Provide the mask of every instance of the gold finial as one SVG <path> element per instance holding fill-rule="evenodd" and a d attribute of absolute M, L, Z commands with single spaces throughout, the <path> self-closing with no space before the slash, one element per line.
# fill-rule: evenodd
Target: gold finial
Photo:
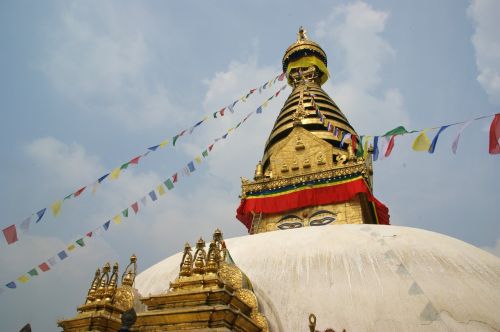
<path fill-rule="evenodd" d="M 122 284 L 128 284 L 132 286 L 135 280 L 136 273 L 137 267 L 137 256 L 133 253 L 130 258 L 130 262 L 125 269 L 123 273 L 121 278 Z"/>
<path fill-rule="evenodd" d="M 136 255 L 135 254 L 132 254 L 131 258 L 130 256 L 130 262 L 132 263 L 136 263 L 137 259 Z"/>
<path fill-rule="evenodd" d="M 110 302 L 114 295 L 115 291 L 117 287 L 118 275 L 118 266 L 119 268 L 117 261 L 113 266 L 113 268 L 111 276 L 106 286 L 105 295 L 105 300 L 106 302 Z"/>
<path fill-rule="evenodd" d="M 217 242 L 217 241 L 221 241 L 223 239 L 223 235 L 220 229 L 217 228 L 214 232 L 213 236 L 213 240 Z"/>
<path fill-rule="evenodd" d="M 215 242 L 216 241 L 212 241 L 209 248 L 206 267 L 205 268 L 205 272 L 208 273 L 215 273 L 218 271 L 219 261 L 219 255 L 217 246 Z"/>
<path fill-rule="evenodd" d="M 259 179 L 263 177 L 263 170 L 262 161 L 259 161 L 256 167 L 254 178 L 255 179 Z"/>
<path fill-rule="evenodd" d="M 85 304 L 87 304 L 92 303 L 95 299 L 95 295 L 99 285 L 100 274 L 100 270 L 101 269 L 97 268 L 95 273 L 93 281 L 92 280 L 91 286 L 88 292 Z"/>
<path fill-rule="evenodd" d="M 205 242 L 201 237 L 200 238 L 197 243 L 196 248 L 197 248 L 194 257 L 194 264 L 193 273 L 198 274 L 202 274 L 204 273 L 204 269 L 206 262 Z"/>
<path fill-rule="evenodd" d="M 307 31 L 302 27 L 304 26 L 300 26 L 298 33 L 297 41 L 299 41 L 299 42 L 304 40 L 308 40 L 308 38 L 306 34 Z"/>
<path fill-rule="evenodd" d="M 180 271 L 179 276 L 189 276 L 193 273 L 192 272 L 193 259 L 191 251 L 192 251 L 190 244 L 186 242 L 184 249 L 184 253 L 180 266 Z"/>

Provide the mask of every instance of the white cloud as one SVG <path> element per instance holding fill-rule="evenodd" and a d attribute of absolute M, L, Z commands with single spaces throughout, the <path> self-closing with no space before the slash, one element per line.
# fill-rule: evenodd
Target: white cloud
<path fill-rule="evenodd" d="M 146 40 L 145 36 L 149 18 L 148 13 L 133 4 L 123 4 L 115 6 L 108 2 L 88 1 L 90 2 L 71 2 L 66 5 L 60 14 L 59 20 L 51 25 L 47 45 L 47 50 L 40 67 L 57 91 L 77 106 L 76 110 L 103 114 L 119 123 L 123 123 L 127 128 L 137 130 L 159 126 L 165 123 L 172 108 L 166 88 L 159 82 L 154 82 L 148 71 L 154 58 L 153 49 Z M 133 23 L 128 21 L 129 16 L 135 18 Z"/>
<path fill-rule="evenodd" d="M 339 54 L 335 56 L 343 58 L 342 70 L 338 74 L 340 81 L 329 81 L 325 84 L 324 88 L 342 109 L 348 110 L 350 121 L 360 133 L 364 133 L 368 130 L 372 133 L 387 130 L 387 123 L 403 123 L 408 124 L 409 118 L 404 109 L 404 100 L 398 89 L 391 88 L 384 91 L 380 89 L 383 67 L 391 58 L 395 56 L 395 52 L 388 42 L 382 37 L 389 14 L 387 12 L 375 10 L 369 5 L 363 2 L 358 2 L 348 5 L 335 7 L 327 18 L 319 22 L 316 28 L 320 40 L 326 45 L 331 44 L 336 45 L 335 49 Z M 335 77 L 337 73 L 333 73 Z"/>
<path fill-rule="evenodd" d="M 472 40 L 476 55 L 476 63 L 479 73 L 477 79 L 488 95 L 492 103 L 500 106 L 500 39 L 497 32 L 500 31 L 500 22 L 498 19 L 498 13 L 500 13 L 500 2 L 493 0 L 474 0 L 469 7 L 467 13 L 472 19 L 475 25 L 475 31 Z"/>

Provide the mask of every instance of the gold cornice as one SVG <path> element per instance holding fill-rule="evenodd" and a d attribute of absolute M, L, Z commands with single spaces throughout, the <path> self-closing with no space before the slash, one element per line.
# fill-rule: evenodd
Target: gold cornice
<path fill-rule="evenodd" d="M 242 198 L 246 197 L 248 193 L 257 192 L 285 187 L 286 186 L 303 184 L 303 183 L 311 181 L 317 181 L 326 179 L 343 177 L 359 173 L 367 180 L 369 176 L 369 171 L 363 159 L 359 159 L 359 160 L 328 170 L 306 174 L 302 174 L 285 178 L 275 178 L 271 179 L 267 178 L 260 179 L 253 181 L 248 181 L 242 182 Z"/>

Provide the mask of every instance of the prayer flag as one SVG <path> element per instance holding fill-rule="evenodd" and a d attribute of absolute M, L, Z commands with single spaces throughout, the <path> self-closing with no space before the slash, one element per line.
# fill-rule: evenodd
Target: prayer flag
<path fill-rule="evenodd" d="M 7 282 L 6 287 L 13 289 L 14 289 L 18 286 L 14 283 L 16 282 L 14 282 L 13 281 L 8 283 Z"/>
<path fill-rule="evenodd" d="M 429 139 L 426 134 L 427 130 L 423 130 L 416 138 L 413 143 L 412 145 L 412 149 L 416 151 L 428 151 L 431 143 Z"/>
<path fill-rule="evenodd" d="M 53 255 L 53 257 L 50 257 L 48 260 L 49 264 L 52 266 L 56 265 L 56 259 Z"/>
<path fill-rule="evenodd" d="M 112 219 L 115 224 L 120 224 L 121 222 L 121 217 L 118 213 L 117 215 L 115 215 Z"/>
<path fill-rule="evenodd" d="M 54 216 L 58 216 L 58 213 L 59 215 L 61 209 L 62 201 L 58 200 L 51 205 L 51 209 Z"/>
<path fill-rule="evenodd" d="M 189 165 L 187 165 L 190 172 L 194 172 L 195 170 L 194 164 L 192 161 L 187 164 Z"/>
<path fill-rule="evenodd" d="M 50 270 L 50 268 L 46 262 L 44 262 L 38 265 L 38 266 L 42 272 L 46 272 Z M 67 257 L 66 253 L 63 251 L 62 251 L 58 254 L 61 260 Z"/>
<path fill-rule="evenodd" d="M 175 146 L 177 139 L 181 136 L 179 135 L 175 135 L 173 138 L 173 146 Z"/>
<path fill-rule="evenodd" d="M 138 156 L 134 158 L 129 161 L 129 164 L 133 164 L 137 165 L 139 161 L 139 159 L 143 156 Z M 166 141 L 167 143 L 169 142 L 167 141 Z M 161 147 L 161 144 L 160 145 Z"/>
<path fill-rule="evenodd" d="M 35 222 L 36 223 L 38 223 L 42 218 L 46 210 L 46 208 L 44 208 L 42 209 L 36 213 L 38 218 L 37 219 Z"/>
<path fill-rule="evenodd" d="M 443 131 L 450 126 L 449 125 L 445 125 L 440 128 L 438 132 L 433 139 L 428 151 L 430 153 L 434 153 L 438 138 L 442 131 Z"/>
<path fill-rule="evenodd" d="M 475 120 L 470 120 L 464 123 L 463 123 L 458 132 L 452 144 L 452 151 L 455 155 L 457 150 L 459 140 L 462 133 L 465 129 L 467 127 Z"/>
<path fill-rule="evenodd" d="M 119 177 L 121 170 L 120 168 L 115 168 L 115 169 L 111 171 L 110 176 L 111 179 L 117 179 Z"/>
<path fill-rule="evenodd" d="M 217 113 L 219 112 L 214 112 L 213 115 L 214 118 L 217 118 Z"/>
<path fill-rule="evenodd" d="M 209 151 L 211 151 L 213 148 L 214 144 L 210 144 L 212 145 L 209 145 L 208 150 Z"/>
<path fill-rule="evenodd" d="M 176 173 L 172 176 L 173 182 L 174 183 L 176 183 L 178 180 L 178 174 Z"/>
<path fill-rule="evenodd" d="M 266 100 L 262 105 L 263 108 L 266 108 L 268 105 L 268 100 Z"/>
<path fill-rule="evenodd" d="M 346 132 L 344 132 L 343 135 L 342 139 L 340 143 L 341 148 L 342 147 L 345 141 L 346 140 L 350 138 L 351 136 L 351 134 Z"/>
<path fill-rule="evenodd" d="M 23 275 L 18 278 L 16 279 L 22 283 L 26 283 L 28 282 L 30 278 L 26 275 Z"/>
<path fill-rule="evenodd" d="M 90 238 L 92 237 L 93 233 L 94 232 L 90 231 L 86 233 L 86 236 Z"/>
<path fill-rule="evenodd" d="M 81 188 L 75 192 L 73 196 L 76 197 L 78 197 L 86 188 L 86 186 L 85 186 Z"/>
<path fill-rule="evenodd" d="M 147 149 L 151 151 L 156 151 L 156 149 L 161 145 L 154 145 L 156 146 L 152 146 Z"/>
<path fill-rule="evenodd" d="M 24 232 L 26 233 L 29 229 L 29 228 L 31 221 L 31 216 L 27 218 L 20 224 L 20 227 L 23 231 Z"/>
<path fill-rule="evenodd" d="M 157 186 L 157 189 L 160 196 L 164 195 L 165 194 L 165 190 L 163 185 L 161 184 Z"/>
<path fill-rule="evenodd" d="M 219 112 L 221 116 L 224 116 L 225 108 L 224 106 Z"/>
<path fill-rule="evenodd" d="M 489 153 L 492 154 L 500 154 L 500 113 L 497 113 L 491 123 L 490 127 L 489 142 Z"/>
<path fill-rule="evenodd" d="M 391 137 L 385 153 L 385 157 L 389 157 L 393 149 L 395 143 L 395 139 L 396 135 L 392 135 Z"/>
<path fill-rule="evenodd" d="M 404 134 L 408 133 L 408 132 L 403 126 L 399 126 L 385 133 L 383 136 L 403 135 Z"/>
<path fill-rule="evenodd" d="M 147 204 L 147 197 L 145 196 L 143 196 L 140 200 L 143 206 L 146 206 Z"/>
<path fill-rule="evenodd" d="M 279 93 L 280 95 L 281 90 L 279 90 L 275 93 L 275 97 L 278 97 Z"/>
<path fill-rule="evenodd" d="M 164 183 L 168 190 L 172 190 L 174 187 L 173 183 L 172 183 L 171 179 L 166 179 L 168 180 L 164 181 Z"/>
<path fill-rule="evenodd" d="M 99 178 L 98 181 L 100 183 L 107 177 L 109 177 L 107 176 L 111 173 L 108 173 L 104 175 Z"/>
<path fill-rule="evenodd" d="M 222 138 L 222 139 L 226 139 L 228 135 L 228 133 L 227 133 L 223 135 Z"/>
<path fill-rule="evenodd" d="M 122 164 L 120 168 L 121 170 L 129 168 L 128 167 L 129 163 L 128 162 L 123 164 Z"/>
<path fill-rule="evenodd" d="M 67 248 L 68 251 L 71 252 L 76 249 L 76 246 L 74 244 L 70 244 Z"/>
<path fill-rule="evenodd" d="M 278 81 L 282 81 L 284 79 L 285 75 L 284 71 L 283 73 L 279 75 L 278 80 Z"/>
<path fill-rule="evenodd" d="M 379 152 L 378 146 L 378 142 L 379 136 L 375 136 L 374 139 L 374 144 L 373 159 L 375 162 L 378 158 Z"/>
<path fill-rule="evenodd" d="M 38 272 L 36 268 L 34 268 L 29 271 L 28 272 L 29 275 L 32 276 L 38 276 Z"/>
<path fill-rule="evenodd" d="M 264 89 L 266 89 L 266 85 L 267 86 L 269 82 L 267 82 L 261 87 Z"/>
<path fill-rule="evenodd" d="M 84 240 L 85 239 L 81 238 L 75 241 L 80 247 L 84 247 L 85 245 Z"/>
<path fill-rule="evenodd" d="M 261 114 L 262 112 L 262 106 L 259 106 L 256 111 L 257 114 Z"/>
<path fill-rule="evenodd" d="M 153 190 L 149 192 L 149 196 L 151 197 L 152 201 L 156 201 L 157 199 L 157 198 L 156 194 L 154 190 Z"/>
<path fill-rule="evenodd" d="M 110 226 L 110 224 L 111 220 L 108 220 L 107 222 L 103 224 L 103 226 L 104 230 L 105 230 L 107 231 Z"/>
<path fill-rule="evenodd" d="M 122 213 L 123 217 L 127 218 L 128 216 L 128 208 L 127 208 L 123 210 Z"/>
<path fill-rule="evenodd" d="M 198 165 L 201 164 L 202 161 L 201 156 L 196 156 L 194 160 L 195 160 L 195 161 Z"/>
<path fill-rule="evenodd" d="M 70 194 L 66 196 L 65 196 L 63 200 L 67 200 L 71 198 L 73 196 L 73 192 L 72 194 Z"/>
<path fill-rule="evenodd" d="M 209 151 L 205 150 L 202 152 L 202 156 L 204 157 L 208 157 L 208 152 Z"/>
<path fill-rule="evenodd" d="M 11 225 L 4 229 L 3 230 L 4 235 L 6 240 L 9 245 L 17 241 L 18 241 L 16 226 L 17 225 Z"/>
<path fill-rule="evenodd" d="M 99 185 L 99 182 L 97 181 L 93 183 L 92 186 L 92 194 L 96 194 L 94 193 L 96 192 Z"/>
<path fill-rule="evenodd" d="M 369 145 L 368 147 L 369 142 L 372 137 L 370 136 L 366 136 L 364 139 L 364 143 L 363 150 L 364 150 L 363 154 L 363 158 L 366 159 L 368 155 L 368 151 Z"/>
<path fill-rule="evenodd" d="M 139 206 L 137 202 L 134 202 L 131 206 L 135 214 L 137 214 L 139 210 Z"/>
<path fill-rule="evenodd" d="M 160 142 L 159 146 L 160 148 L 164 148 L 168 143 L 169 142 L 168 139 L 163 140 L 162 142 Z"/>

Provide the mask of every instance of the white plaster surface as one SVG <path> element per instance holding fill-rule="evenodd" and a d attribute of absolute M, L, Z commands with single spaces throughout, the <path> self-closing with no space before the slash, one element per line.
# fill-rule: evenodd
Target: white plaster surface
<path fill-rule="evenodd" d="M 317 330 L 324 330 L 329 327 L 339 331 L 454 331 L 500 331 L 500 258 L 459 240 L 437 233 L 406 227 L 374 225 L 333 225 L 272 232 L 227 239 L 226 243 L 236 264 L 245 272 L 252 282 L 262 310 L 270 322 L 271 331 L 308 331 L 308 315 L 313 312 L 317 317 Z M 136 287 L 143 296 L 165 292 L 178 273 L 182 254 L 176 254 L 156 264 L 140 274 L 136 279 Z"/>

